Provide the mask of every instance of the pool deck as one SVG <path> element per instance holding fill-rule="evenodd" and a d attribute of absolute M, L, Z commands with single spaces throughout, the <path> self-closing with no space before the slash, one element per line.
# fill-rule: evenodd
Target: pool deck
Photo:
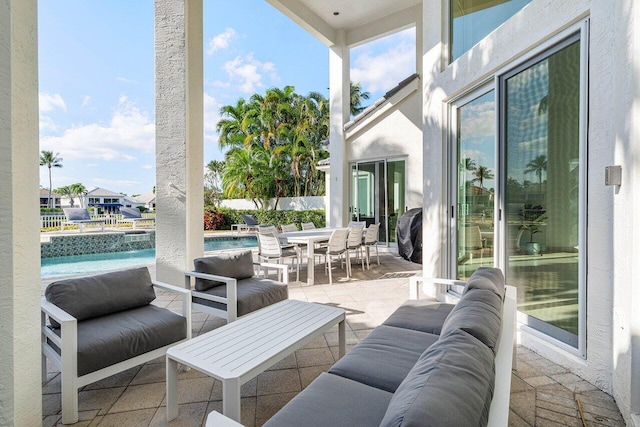
<path fill-rule="evenodd" d="M 208 412 L 222 409 L 222 384 L 193 369 L 179 375 L 179 417 L 170 423 L 165 421 L 165 370 L 164 357 L 83 387 L 79 394 L 80 420 L 76 426 L 202 426 Z M 624 426 L 624 422 L 612 397 L 568 370 L 523 347 L 517 347 L 517 369 L 513 370 L 509 426 L 583 426 L 577 404 L 579 399 L 588 426 Z M 410 276 L 421 274 L 421 266 L 407 261 L 388 251 L 381 251 L 381 266 L 373 262 L 370 270 L 363 271 L 354 264 L 352 278 L 347 280 L 343 270 L 335 268 L 334 285 L 329 285 L 321 265 L 316 268 L 316 286 L 306 285 L 306 268 L 301 268 L 301 281 L 289 283 L 289 298 L 341 307 L 347 311 L 347 351 L 356 345 L 408 298 Z M 319 375 L 327 370 L 338 358 L 338 335 L 336 327 L 265 372 L 242 386 L 242 424 L 246 426 L 260 426 Z M 43 426 L 60 425 L 60 376 L 53 366 L 48 366 L 48 379 L 43 385 Z M 194 311 L 192 329 L 195 337 L 225 324 L 222 319 Z M 172 295 L 160 291 L 154 304 L 180 312 L 181 303 Z M 155 278 L 155 264 L 149 266 L 151 275 Z M 49 281 L 42 281 L 43 292 Z"/>

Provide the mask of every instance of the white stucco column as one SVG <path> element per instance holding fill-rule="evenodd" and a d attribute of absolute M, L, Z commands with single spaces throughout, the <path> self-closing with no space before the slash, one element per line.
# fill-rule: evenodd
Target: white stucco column
<path fill-rule="evenodd" d="M 337 30 L 337 43 L 329 48 L 330 106 L 330 170 L 329 203 L 326 208 L 330 210 L 327 216 L 329 220 L 328 226 L 335 227 L 347 226 L 349 215 L 348 209 L 349 203 L 349 179 L 344 130 L 344 124 L 350 119 L 350 53 L 349 48 L 346 44 L 346 36 L 344 30 Z"/>
<path fill-rule="evenodd" d="M 203 17 L 202 0 L 155 0 L 156 127 L 156 263 L 158 280 L 178 285 L 184 284 L 184 269 L 193 267 L 193 258 L 202 256 L 203 250 Z"/>
<path fill-rule="evenodd" d="M 0 273 L 0 426 L 36 426 L 42 423 L 41 389 L 40 316 L 40 269 L 38 180 L 39 174 L 37 42 L 37 0 L 0 0 Z"/>

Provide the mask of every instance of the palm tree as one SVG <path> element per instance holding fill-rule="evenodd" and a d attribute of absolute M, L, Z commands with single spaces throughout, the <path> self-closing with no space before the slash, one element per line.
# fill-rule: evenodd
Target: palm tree
<path fill-rule="evenodd" d="M 470 171 L 472 171 L 476 169 L 476 164 L 474 160 L 470 158 L 464 158 L 462 163 L 465 170 Z"/>
<path fill-rule="evenodd" d="M 475 177 L 472 182 L 479 182 L 481 190 L 482 188 L 483 190 L 483 183 L 485 179 L 494 179 L 494 175 L 492 171 L 488 168 L 484 166 L 479 166 L 472 172 Z"/>
<path fill-rule="evenodd" d="M 222 175 L 224 167 L 224 161 L 212 160 L 206 165 L 205 180 L 205 205 L 214 205 L 219 198 L 220 198 Z"/>
<path fill-rule="evenodd" d="M 70 206 L 74 208 L 73 194 L 70 186 L 64 186 L 54 190 L 54 193 L 59 194 L 59 195 L 68 197 L 70 200 Z"/>
<path fill-rule="evenodd" d="M 73 198 L 74 196 L 78 196 L 79 202 L 81 207 L 84 207 L 84 197 L 86 194 L 87 190 L 85 186 L 80 183 L 74 183 L 69 186 L 72 194 L 71 199 L 71 205 L 73 208 Z"/>
<path fill-rule="evenodd" d="M 350 82 L 350 112 L 352 116 L 354 116 L 361 113 L 366 107 L 361 105 L 363 100 L 368 100 L 370 96 L 370 93 L 366 91 L 362 91 L 360 83 Z"/>
<path fill-rule="evenodd" d="M 547 170 L 547 159 L 546 155 L 540 155 L 531 161 L 526 165 L 527 169 L 524 170 L 524 173 L 534 173 L 538 176 L 540 189 L 541 189 L 542 177 L 542 173 Z"/>
<path fill-rule="evenodd" d="M 53 203 L 51 202 L 52 190 L 52 183 L 51 168 L 54 167 L 58 168 L 62 168 L 62 163 L 63 159 L 59 156 L 59 152 L 54 155 L 53 151 L 42 150 L 40 157 L 40 166 L 47 166 L 49 175 L 49 196 L 48 203 Z"/>

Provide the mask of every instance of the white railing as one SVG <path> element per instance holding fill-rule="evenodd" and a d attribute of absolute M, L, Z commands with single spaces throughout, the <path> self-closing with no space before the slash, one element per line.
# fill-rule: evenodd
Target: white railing
<path fill-rule="evenodd" d="M 41 228 L 61 227 L 62 222 L 66 221 L 66 217 L 63 215 L 58 215 L 49 214 L 45 215 L 40 215 L 40 226 Z M 104 220 L 106 226 L 116 226 L 118 221 L 124 217 L 120 214 L 113 214 L 109 215 L 103 214 L 98 215 L 91 215 L 91 219 L 97 219 Z M 142 218 L 155 219 L 156 214 L 154 212 L 150 213 L 142 213 Z"/>

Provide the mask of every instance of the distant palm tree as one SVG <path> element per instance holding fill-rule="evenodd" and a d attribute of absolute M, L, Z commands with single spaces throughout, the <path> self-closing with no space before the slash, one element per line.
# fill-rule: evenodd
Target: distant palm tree
<path fill-rule="evenodd" d="M 74 204 L 73 198 L 73 194 L 71 189 L 70 186 L 64 186 L 54 190 L 54 194 L 55 193 L 59 195 L 68 197 L 70 200 L 70 204 L 72 208 Z"/>
<path fill-rule="evenodd" d="M 476 177 L 472 180 L 475 182 L 479 182 L 480 186 L 480 188 L 483 188 L 483 183 L 485 179 L 494 179 L 494 175 L 492 171 L 488 168 L 484 166 L 479 166 L 473 171 L 473 175 Z"/>
<path fill-rule="evenodd" d="M 541 188 L 542 178 L 542 173 L 547 170 L 547 159 L 546 155 L 540 155 L 531 161 L 526 165 L 527 169 L 524 170 L 524 173 L 534 173 L 538 176 L 540 188 Z"/>
<path fill-rule="evenodd" d="M 48 204 L 52 205 L 49 207 L 53 207 L 53 203 L 51 202 L 52 190 L 52 183 L 51 168 L 54 167 L 58 168 L 62 168 L 62 163 L 63 159 L 59 156 L 59 152 L 54 155 L 53 151 L 42 150 L 40 157 L 40 166 L 47 166 L 49 175 L 49 195 Z"/>
<path fill-rule="evenodd" d="M 361 105 L 364 100 L 368 100 L 370 96 L 370 93 L 366 91 L 362 91 L 360 83 L 351 82 L 350 87 L 350 112 L 352 116 L 354 116 L 361 113 L 367 107 Z"/>
<path fill-rule="evenodd" d="M 476 164 L 474 160 L 470 158 L 464 158 L 463 161 L 464 169 L 468 171 L 471 171 L 476 169 Z"/>
<path fill-rule="evenodd" d="M 69 187 L 71 191 L 72 194 L 71 199 L 71 205 L 73 208 L 74 200 L 73 202 L 73 197 L 77 196 L 79 200 L 80 206 L 80 207 L 84 207 L 84 195 L 85 197 L 87 191 L 85 186 L 80 183 L 74 183 L 76 184 L 71 184 Z"/>

